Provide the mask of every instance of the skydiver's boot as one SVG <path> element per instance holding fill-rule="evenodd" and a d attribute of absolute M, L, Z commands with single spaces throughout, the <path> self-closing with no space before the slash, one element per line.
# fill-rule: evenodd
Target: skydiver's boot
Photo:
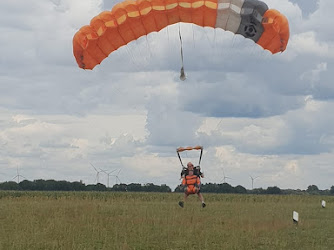
<path fill-rule="evenodd" d="M 205 208 L 206 206 L 206 205 L 203 201 L 202 203 L 202 208 Z"/>
<path fill-rule="evenodd" d="M 179 203 L 178 203 L 180 207 L 182 207 L 183 209 L 184 205 L 184 202 L 183 201 L 179 201 Z"/>

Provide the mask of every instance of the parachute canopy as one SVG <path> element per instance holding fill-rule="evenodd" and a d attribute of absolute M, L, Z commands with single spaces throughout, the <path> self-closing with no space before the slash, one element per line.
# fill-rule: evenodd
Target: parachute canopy
<path fill-rule="evenodd" d="M 93 69 L 96 65 L 101 63 L 108 55 L 122 46 L 128 43 L 152 32 L 157 32 L 170 25 L 181 22 L 186 23 L 192 23 L 199 26 L 205 27 L 220 28 L 243 36 L 246 38 L 251 39 L 260 46 L 274 53 L 283 52 L 286 48 L 289 37 L 289 26 L 287 18 L 278 11 L 273 9 L 268 9 L 268 7 L 264 2 L 257 0 L 135 0 L 137 1 L 126 0 L 126 1 L 116 4 L 111 11 L 104 11 L 90 21 L 90 25 L 84 26 L 74 35 L 73 42 L 73 53 L 80 68 L 87 69 Z"/>
<path fill-rule="evenodd" d="M 192 150 L 201 150 L 204 148 L 201 146 L 196 146 L 194 147 L 181 147 L 177 148 L 177 152 L 180 152 Z"/>

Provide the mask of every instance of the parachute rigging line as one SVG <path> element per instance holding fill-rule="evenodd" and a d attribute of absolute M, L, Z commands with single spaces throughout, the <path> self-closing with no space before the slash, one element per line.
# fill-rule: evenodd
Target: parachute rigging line
<path fill-rule="evenodd" d="M 198 166 L 199 165 L 200 166 L 203 152 L 203 149 L 201 149 L 199 160 Z"/>
<path fill-rule="evenodd" d="M 184 169 L 184 166 L 180 155 L 178 151 L 177 150 L 177 154 L 181 164 Z"/>
<path fill-rule="evenodd" d="M 186 80 L 186 76 L 184 71 L 184 67 L 183 52 L 182 37 L 181 38 L 180 24 L 179 26 L 179 33 L 180 43 L 181 51 L 180 49 L 181 55 L 181 64 L 180 79 L 181 80 L 183 81 Z"/>

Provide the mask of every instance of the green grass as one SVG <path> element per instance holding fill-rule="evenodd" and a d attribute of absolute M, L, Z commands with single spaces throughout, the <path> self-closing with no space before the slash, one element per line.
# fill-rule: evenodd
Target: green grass
<path fill-rule="evenodd" d="M 286 249 L 334 249 L 334 197 L 308 196 L 267 196 L 245 195 L 204 194 L 207 206 L 204 210 L 195 196 L 190 197 L 184 208 L 178 207 L 177 202 L 182 199 L 182 194 L 172 193 L 168 194 L 163 193 L 59 192 L 8 192 L 2 191 L 0 195 L 0 249 L 135 249 Z M 299 225 L 294 225 L 292 221 L 292 214 L 294 210 L 299 212 L 300 220 Z M 327 207 L 323 210 L 320 203 L 323 198 L 327 201 Z"/>

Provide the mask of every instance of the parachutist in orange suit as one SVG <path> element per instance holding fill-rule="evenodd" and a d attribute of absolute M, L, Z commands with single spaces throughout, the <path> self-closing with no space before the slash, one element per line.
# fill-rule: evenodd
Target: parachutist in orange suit
<path fill-rule="evenodd" d="M 187 165 L 187 169 L 180 174 L 182 174 L 183 172 L 182 179 L 182 183 L 181 185 L 183 186 L 185 191 L 184 196 L 184 202 L 181 201 L 179 203 L 180 206 L 183 207 L 185 202 L 190 194 L 197 194 L 202 203 L 202 205 L 203 209 L 206 205 L 203 196 L 200 191 L 200 184 L 201 184 L 200 180 L 200 176 L 204 177 L 203 176 L 199 169 L 195 170 L 193 165 L 190 161 Z"/>

